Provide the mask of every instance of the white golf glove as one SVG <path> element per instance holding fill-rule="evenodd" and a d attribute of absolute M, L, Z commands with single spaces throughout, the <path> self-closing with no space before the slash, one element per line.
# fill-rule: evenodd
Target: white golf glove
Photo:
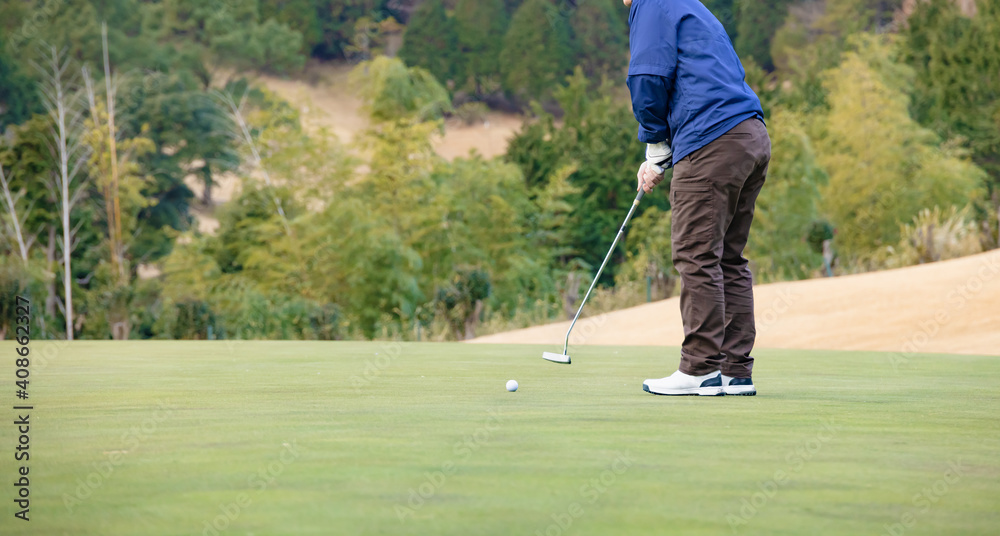
<path fill-rule="evenodd" d="M 654 144 L 647 144 L 646 153 L 646 159 L 647 167 L 651 168 L 657 175 L 662 175 L 667 167 L 671 166 L 672 152 L 669 140 Z"/>

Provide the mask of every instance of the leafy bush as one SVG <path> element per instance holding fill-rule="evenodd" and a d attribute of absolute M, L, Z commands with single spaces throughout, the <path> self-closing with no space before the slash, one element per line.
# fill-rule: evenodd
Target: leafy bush
<path fill-rule="evenodd" d="M 370 61 L 362 62 L 351 72 L 351 79 L 361 95 L 366 109 L 373 119 L 380 121 L 395 121 L 411 119 L 418 121 L 426 121 L 440 118 L 446 113 L 450 113 L 453 108 L 447 91 L 434 77 L 429 71 L 418 67 L 409 68 L 399 59 L 380 56 Z"/>
<path fill-rule="evenodd" d="M 455 110 L 454 115 L 466 125 L 470 125 L 480 124 L 486 121 L 489 111 L 487 105 L 481 102 L 468 102 L 458 106 Z"/>
<path fill-rule="evenodd" d="M 205 340 L 215 337 L 221 338 L 220 323 L 210 304 L 204 301 L 192 299 L 176 303 L 169 300 L 163 303 L 156 328 L 159 336 L 164 338 L 178 340 Z"/>
<path fill-rule="evenodd" d="M 30 312 L 31 324 L 27 326 L 31 339 L 47 338 L 53 332 L 59 332 L 58 326 L 51 326 L 55 320 L 45 315 L 45 285 L 54 275 L 44 272 L 41 267 L 33 263 L 26 267 L 19 257 L 5 255 L 0 258 L 0 340 L 17 337 L 16 329 L 18 317 L 23 316 L 16 307 L 25 303 L 17 301 L 17 296 L 26 299 L 30 302 Z"/>
<path fill-rule="evenodd" d="M 937 207 L 922 210 L 910 224 L 901 226 L 901 240 L 897 246 L 886 247 L 884 263 L 885 268 L 892 268 L 941 261 L 980 253 L 982 249 L 978 225 L 969 216 L 969 207 L 960 210 L 953 206 L 948 209 Z"/>

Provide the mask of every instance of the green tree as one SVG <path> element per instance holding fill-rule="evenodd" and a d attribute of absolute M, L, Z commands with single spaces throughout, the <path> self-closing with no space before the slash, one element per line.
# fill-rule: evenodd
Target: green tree
<path fill-rule="evenodd" d="M 789 82 L 791 91 L 786 91 L 782 98 L 785 104 L 804 107 L 808 109 L 826 107 L 821 73 L 837 66 L 846 47 L 850 36 L 860 32 L 882 33 L 892 24 L 894 15 L 903 0 L 813 0 L 789 4 L 788 15 L 780 29 L 776 31 L 770 45 L 770 52 L 774 66 L 781 78 Z"/>
<path fill-rule="evenodd" d="M 456 340 L 467 340 L 475 337 L 475 326 L 479 317 L 483 310 L 483 301 L 490 296 L 492 289 L 488 272 L 478 269 L 461 269 L 453 274 L 448 284 L 438 290 L 435 301 L 441 314 L 445 316 L 453 335 Z"/>
<path fill-rule="evenodd" d="M 771 116 L 769 129 L 772 141 L 772 157 L 766 183 L 756 203 L 753 227 L 745 254 L 757 265 L 755 276 L 759 281 L 770 281 L 808 278 L 823 265 L 821 257 L 808 241 L 808 235 L 819 218 L 820 189 L 828 179 L 819 164 L 811 141 L 806 131 L 804 118 L 790 111 L 778 109 Z"/>
<path fill-rule="evenodd" d="M 53 174 L 57 172 L 56 164 L 51 157 L 49 135 L 52 124 L 47 116 L 37 115 L 29 120 L 8 130 L 8 137 L 0 145 L 0 158 L 12 192 L 23 192 L 20 204 L 28 213 L 21 215 L 25 219 L 22 231 L 26 237 L 35 236 L 35 247 L 41 254 L 28 252 L 41 258 L 38 264 L 51 274 L 57 271 L 57 264 L 59 217 L 59 205 L 55 191 L 50 186 Z M 58 306 L 59 298 L 55 277 L 46 277 L 44 297 L 41 293 L 35 295 L 39 300 L 38 309 L 47 317 L 53 320 L 47 333 L 48 337 L 58 332 L 59 318 Z"/>
<path fill-rule="evenodd" d="M 368 62 L 364 62 L 354 69 L 351 75 L 352 80 L 359 90 L 367 112 L 377 121 L 396 121 L 414 119 L 421 121 L 440 118 L 446 112 L 451 110 L 450 99 L 447 92 L 429 72 L 419 67 L 407 68 L 405 64 L 398 59 L 380 56 Z"/>
<path fill-rule="evenodd" d="M 21 66 L 10 54 L 7 44 L 7 40 L 0 40 L 0 80 L 4 81 L 0 85 L 0 131 L 8 125 L 20 124 L 30 118 L 32 114 L 41 111 L 34 81 L 22 70 Z"/>
<path fill-rule="evenodd" d="M 367 338 L 375 338 L 387 320 L 398 322 L 403 318 L 413 318 L 417 307 L 425 298 L 419 283 L 422 266 L 421 258 L 396 231 L 393 225 L 364 200 L 364 191 L 330 204 L 323 212 L 302 219 L 303 251 L 308 253 L 300 261 L 306 266 L 311 292 L 319 299 L 340 304 L 349 326 L 356 326 L 359 333 Z M 405 207 L 409 213 L 419 207 Z M 367 181 L 362 183 L 371 188 Z"/>
<path fill-rule="evenodd" d="M 332 6 L 333 2 L 329 0 L 259 0 L 260 17 L 264 20 L 272 19 L 277 22 L 300 33 L 302 38 L 304 52 L 323 56 L 324 30 L 331 24 Z M 350 4 L 350 1 L 340 0 L 337 4 Z"/>
<path fill-rule="evenodd" d="M 270 18 L 262 23 L 252 22 L 241 24 L 233 18 L 217 15 L 207 21 L 207 32 L 210 36 L 208 47 L 217 62 L 239 71 L 256 70 L 263 72 L 283 73 L 300 70 L 305 62 L 305 57 L 302 53 L 302 36 L 296 31 Z"/>
<path fill-rule="evenodd" d="M 906 39 L 903 53 L 908 64 L 916 70 L 914 100 L 915 115 L 920 122 L 947 137 L 962 139 L 972 151 L 973 159 L 991 175 L 990 186 L 993 192 L 1000 192 L 1000 44 L 995 36 L 1000 34 L 1000 9 L 995 2 L 979 1 L 977 14 L 973 17 L 964 16 L 952 2 L 944 0 L 931 0 L 918 4 L 904 31 Z M 1000 194 L 994 202 L 1000 208 Z"/>
<path fill-rule="evenodd" d="M 322 21 L 323 31 L 322 40 L 311 47 L 315 56 L 328 59 L 335 58 L 346 58 L 353 43 L 356 31 L 355 26 L 357 21 L 362 18 L 368 17 L 375 21 L 380 21 L 394 15 L 389 6 L 392 0 L 318 0 L 318 12 Z M 267 0 L 279 3 L 282 0 Z"/>
<path fill-rule="evenodd" d="M 183 177 L 193 170 L 205 185 L 202 202 L 212 204 L 212 191 L 216 174 L 236 168 L 239 160 L 230 134 L 234 127 L 219 105 L 199 82 L 192 71 L 180 70 L 171 74 L 152 73 L 140 78 L 125 78 L 122 90 L 128 98 L 121 103 L 122 129 L 126 134 L 134 136 L 142 132 L 153 141 L 157 149 L 140 160 L 147 169 L 154 170 L 152 182 L 147 186 L 146 195 L 154 200 L 141 216 L 157 227 L 169 226 L 175 229 L 185 229 L 189 223 L 188 205 L 193 194 L 183 182 Z M 169 252 L 169 245 L 151 235 L 145 247 L 155 258 Z"/>
<path fill-rule="evenodd" d="M 888 38 L 861 35 L 852 42 L 852 50 L 845 54 L 840 66 L 825 75 L 825 85 L 829 95 L 830 111 L 822 127 L 823 133 L 818 142 L 820 162 L 829 174 L 829 184 L 823 188 L 822 210 L 829 214 L 837 228 L 836 243 L 840 252 L 852 258 L 867 258 L 880 248 L 899 242 L 900 224 L 910 222 L 923 208 L 963 206 L 980 198 L 984 172 L 966 158 L 962 151 L 950 145 L 942 145 L 934 133 L 919 126 L 909 114 L 910 100 L 907 93 L 913 82 L 913 70 L 892 60 L 897 51 Z"/>
<path fill-rule="evenodd" d="M 216 65 L 240 71 L 255 70 L 266 72 L 286 72 L 300 69 L 304 63 L 303 40 L 301 33 L 271 18 L 261 19 L 257 2 L 227 2 L 223 0 L 166 0 L 161 4 L 150 6 L 144 21 L 144 29 L 157 39 L 180 43 L 193 42 L 209 52 Z"/>
<path fill-rule="evenodd" d="M 735 0 L 737 19 L 736 37 L 734 45 L 741 57 L 752 58 L 765 69 L 770 70 L 774 67 L 771 54 L 771 41 L 775 33 L 785 21 L 791 0 L 776 0 L 768 2 L 764 2 L 757 0 Z"/>
<path fill-rule="evenodd" d="M 736 10 L 737 4 L 737 0 L 704 0 L 702 3 L 715 15 L 723 25 L 731 40 L 735 41 L 737 36 L 737 15 Z"/>
<path fill-rule="evenodd" d="M 455 79 L 458 72 L 457 62 L 459 61 L 458 41 L 453 20 L 447 16 L 442 0 L 429 0 L 419 5 L 408 25 L 402 47 L 399 52 L 399 56 L 407 65 L 424 68 L 443 84 Z"/>
<path fill-rule="evenodd" d="M 467 84 L 478 96 L 497 87 L 496 75 L 499 70 L 499 58 L 501 46 L 509 21 L 505 7 L 501 0 L 459 0 L 455 8 L 454 17 L 457 33 L 457 40 L 462 54 L 461 81 L 463 85 Z"/>
<path fill-rule="evenodd" d="M 649 284 L 650 297 L 655 300 L 670 298 L 676 286 L 677 276 L 672 263 L 671 212 L 652 207 L 631 223 L 628 239 L 628 251 L 626 260 L 621 270 L 616 277 L 616 285 L 631 283 Z"/>
<path fill-rule="evenodd" d="M 628 40 L 628 31 L 616 12 L 616 6 L 607 0 L 581 0 L 570 18 L 570 22 L 577 45 L 578 64 L 582 67 L 587 76 L 598 81 L 603 77 L 618 79 L 624 73 L 627 62 Z"/>
<path fill-rule="evenodd" d="M 41 307 L 41 301 L 45 293 L 44 289 L 48 279 L 53 279 L 52 274 L 45 271 L 40 263 L 31 263 L 26 266 L 18 256 L 13 254 L 7 255 L 6 253 L 0 257 L 0 318 L 0 340 L 12 340 L 25 335 L 23 331 L 18 334 L 17 329 L 19 325 L 30 330 L 29 336 L 33 340 L 50 336 L 51 330 L 46 327 L 53 319 L 44 313 Z M 18 324 L 17 319 L 23 316 L 23 309 L 19 311 L 18 307 L 26 304 L 21 300 L 29 300 L 31 309 L 30 325 Z"/>
<path fill-rule="evenodd" d="M 550 95 L 553 88 L 568 74 L 572 64 L 572 54 L 568 24 L 560 10 L 550 0 L 526 0 L 518 9 L 513 18 L 509 29 L 503 40 L 503 47 L 499 58 L 504 87 L 517 98 L 522 100 L 543 99 Z"/>
<path fill-rule="evenodd" d="M 528 125 L 512 139 L 507 157 L 521 168 L 527 183 L 535 194 L 569 165 L 572 171 L 568 176 L 568 182 L 577 192 L 565 199 L 575 208 L 565 241 L 564 262 L 578 256 L 590 265 L 599 264 L 603 258 L 610 237 L 614 236 L 635 195 L 634 169 L 643 159 L 644 146 L 635 139 L 635 120 L 628 106 L 612 96 L 613 92 L 606 87 L 595 89 L 579 68 L 566 85 L 555 93 L 564 114 L 563 125 L 559 128 L 550 115 L 538 112 L 541 116 L 536 125 Z M 639 213 L 653 206 L 666 209 L 668 205 L 664 189 L 655 194 L 646 196 Z M 606 283 L 612 283 L 617 265 L 623 260 L 620 255 L 607 271 Z"/>

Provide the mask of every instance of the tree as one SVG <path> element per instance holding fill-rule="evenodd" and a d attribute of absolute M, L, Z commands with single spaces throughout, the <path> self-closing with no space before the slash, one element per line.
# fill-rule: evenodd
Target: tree
<path fill-rule="evenodd" d="M 767 2 L 756 0 L 735 0 L 737 15 L 737 35 L 734 45 L 740 56 L 752 58 L 765 69 L 772 70 L 774 66 L 771 54 L 771 41 L 775 33 L 785 21 L 791 0 L 778 0 Z"/>
<path fill-rule="evenodd" d="M 324 32 L 332 22 L 333 4 L 348 5 L 353 2 L 342 0 L 335 2 L 331 0 L 259 0 L 259 8 L 261 20 L 272 20 L 284 26 L 300 33 L 302 37 L 303 51 L 308 54 L 315 54 L 325 57 L 323 48 L 325 39 Z"/>
<path fill-rule="evenodd" d="M 95 313 L 103 322 L 88 322 L 88 331 L 98 338 L 106 338 L 109 333 L 116 340 L 128 339 L 131 330 L 132 304 L 134 277 L 132 262 L 135 252 L 131 247 L 142 230 L 138 216 L 150 201 L 142 194 L 147 177 L 143 175 L 137 158 L 154 150 L 153 141 L 143 137 L 120 139 L 120 132 L 116 126 L 117 79 L 112 75 L 109 61 L 105 29 L 103 33 L 105 54 L 104 63 L 105 101 L 98 101 L 94 84 L 87 69 L 83 70 L 91 118 L 85 122 L 83 141 L 89 149 L 88 166 L 93 184 L 99 187 L 105 210 L 106 242 L 108 256 L 101 260 L 91 279 L 85 301 L 88 311 Z"/>
<path fill-rule="evenodd" d="M 453 20 L 448 17 L 442 0 L 429 0 L 420 4 L 407 27 L 402 47 L 399 52 L 399 56 L 407 65 L 424 68 L 438 80 L 445 84 L 457 77 L 459 56 L 458 43 Z"/>
<path fill-rule="evenodd" d="M 352 80 L 358 88 L 367 111 L 375 121 L 405 121 L 410 120 L 423 121 L 440 118 L 446 112 L 451 111 L 451 103 L 447 92 L 429 72 L 419 67 L 408 68 L 398 59 L 381 56 L 369 62 L 364 62 L 354 69 L 351 75 Z"/>
<path fill-rule="evenodd" d="M 468 85 L 478 96 L 495 89 L 500 81 L 495 78 L 499 68 L 499 57 L 504 35 L 507 30 L 509 19 L 502 0 L 459 0 L 455 8 L 454 17 L 458 44 L 461 51 L 461 85 Z"/>
<path fill-rule="evenodd" d="M 737 15 L 736 11 L 737 5 L 737 0 L 704 0 L 702 3 L 712 12 L 723 25 L 731 40 L 735 41 L 737 37 Z"/>
<path fill-rule="evenodd" d="M 530 215 L 537 214 L 522 176 L 516 166 L 496 160 L 487 160 L 475 155 L 450 162 L 438 161 L 431 172 L 433 219 L 427 219 L 427 227 L 420 240 L 412 245 L 424 261 L 427 288 L 430 294 L 435 286 L 446 284 L 457 269 L 483 271 L 490 284 L 491 303 L 495 307 L 515 308 L 520 299 L 539 297 L 550 285 L 547 275 L 554 259 L 531 232 Z"/>
<path fill-rule="evenodd" d="M 622 269 L 616 278 L 616 285 L 629 282 L 640 282 L 649 281 L 651 298 L 655 300 L 670 298 L 676 286 L 677 276 L 672 263 L 671 212 L 653 207 L 646 211 L 638 218 L 634 219 L 630 226 L 627 257 Z"/>
<path fill-rule="evenodd" d="M 22 232 L 30 236 L 36 236 L 38 245 L 44 252 L 43 265 L 50 273 L 56 271 L 58 246 L 57 231 L 59 224 L 58 208 L 59 204 L 56 190 L 51 187 L 53 177 L 57 172 L 58 164 L 52 157 L 50 135 L 51 131 L 49 117 L 37 115 L 28 121 L 9 130 L 9 144 L 0 151 L 0 160 L 5 161 L 5 168 L 12 192 L 18 192 L 24 210 Z M 58 294 L 55 277 L 47 277 L 45 283 L 45 300 L 41 309 L 46 317 L 55 318 L 57 313 Z"/>
<path fill-rule="evenodd" d="M 71 212 L 85 191 L 77 180 L 88 155 L 81 143 L 82 108 L 69 74 L 70 60 L 50 46 L 46 66 L 36 65 L 37 69 L 44 79 L 42 89 L 44 105 L 52 121 L 53 158 L 58 164 L 58 171 L 54 173 L 52 185 L 57 192 L 62 231 L 61 247 L 63 255 L 64 304 L 67 340 L 73 340 L 74 335 L 72 291 L 73 287 L 73 276 L 70 257 L 76 244 L 76 233 L 71 223 L 72 217 Z"/>
<path fill-rule="evenodd" d="M 42 270 L 33 264 L 27 264 L 12 256 L 2 255 L 0 259 L 0 306 L 0 340 L 13 339 L 26 335 L 23 331 L 17 332 L 17 326 L 29 329 L 31 340 L 35 340 L 50 336 L 46 331 L 46 316 L 38 307 L 37 297 L 41 295 L 47 277 Z M 28 325 L 24 324 L 24 299 L 30 300 L 31 312 Z"/>
<path fill-rule="evenodd" d="M 572 66 L 572 54 L 568 24 L 560 10 L 548 0 L 526 0 L 518 9 L 504 38 L 499 61 L 504 87 L 516 97 L 524 101 L 535 99 L 545 99 L 569 72 Z"/>
<path fill-rule="evenodd" d="M 29 255 L 28 251 L 34 237 L 26 237 L 24 230 L 28 211 L 23 207 L 19 210 L 20 201 L 24 196 L 24 191 L 12 192 L 11 184 L 8 180 L 3 168 L 2 162 L 0 162 L 0 187 L 2 187 L 2 205 L 5 210 L 6 218 L 3 222 L 3 237 L 7 240 L 16 243 L 18 253 L 26 266 L 29 261 Z"/>
<path fill-rule="evenodd" d="M 826 105 L 821 75 L 824 71 L 836 67 L 847 47 L 849 36 L 862 32 L 884 33 L 893 20 L 896 9 L 901 6 L 903 0 L 811 0 L 788 4 L 788 15 L 780 29 L 775 32 L 770 45 L 770 53 L 774 67 L 791 86 L 791 91 L 787 91 L 783 97 L 785 104 L 823 109 Z"/>
<path fill-rule="evenodd" d="M 475 337 L 475 326 L 483 309 L 483 301 L 489 297 L 492 289 L 489 274 L 482 270 L 476 269 L 460 269 L 452 275 L 448 284 L 438 290 L 435 301 L 441 314 L 446 317 L 448 323 L 456 340 L 467 340 Z"/>
<path fill-rule="evenodd" d="M 910 222 L 923 208 L 963 206 L 979 198 L 984 175 L 982 170 L 970 162 L 961 150 L 951 145 L 942 145 L 934 133 L 918 125 L 910 116 L 907 89 L 912 88 L 913 71 L 906 66 L 891 61 L 896 52 L 891 40 L 885 37 L 860 35 L 853 41 L 840 66 L 825 75 L 825 86 L 829 94 L 830 111 L 823 125 L 823 134 L 818 143 L 820 160 L 830 177 L 828 185 L 822 189 L 823 199 L 822 209 L 830 215 L 837 228 L 836 243 L 841 253 L 857 259 L 873 255 L 880 247 L 898 243 L 900 224 Z"/>
<path fill-rule="evenodd" d="M 261 0 L 261 17 L 272 17 L 303 33 L 305 49 L 316 57 L 324 59 L 346 58 L 356 33 L 356 22 L 363 17 L 377 22 L 393 16 L 400 17 L 405 15 L 405 11 L 391 6 L 404 3 L 387 0 L 310 0 L 312 11 L 304 0 Z"/>
<path fill-rule="evenodd" d="M 607 0 L 581 0 L 570 18 L 570 22 L 577 45 L 577 54 L 578 62 L 587 76 L 596 81 L 606 77 L 618 79 L 624 72 L 627 62 L 628 40 L 628 30 L 616 13 L 616 7 Z"/>
<path fill-rule="evenodd" d="M 915 115 L 920 122 L 947 137 L 961 138 L 972 152 L 973 160 L 991 174 L 990 187 L 996 198 L 994 202 L 1000 212 L 1000 125 L 1000 45 L 995 37 L 1000 31 L 1000 9 L 995 2 L 979 1 L 977 15 L 971 18 L 963 15 L 952 1 L 944 0 L 929 0 L 919 4 L 909 19 L 903 33 L 906 39 L 903 51 L 906 62 L 916 71 L 914 99 Z"/>
<path fill-rule="evenodd" d="M 216 65 L 240 72 L 250 70 L 281 73 L 300 69 L 304 65 L 303 40 L 301 33 L 271 18 L 264 19 L 260 15 L 257 2 L 227 2 L 223 0 L 166 0 L 161 4 L 150 7 L 143 28 L 158 40 L 182 43 L 195 43 L 210 53 Z"/>
<path fill-rule="evenodd" d="M 573 169 L 567 180 L 577 193 L 566 198 L 575 208 L 572 223 L 568 225 L 563 263 L 578 255 L 589 265 L 599 265 L 607 248 L 608 238 L 617 232 L 623 214 L 628 210 L 635 196 L 634 173 L 623 171 L 633 169 L 636 163 L 642 161 L 644 146 L 635 139 L 635 120 L 628 106 L 612 96 L 612 92 L 605 87 L 596 89 L 578 68 L 565 87 L 556 91 L 556 97 L 565 114 L 563 127 L 557 127 L 553 118 L 544 112 L 536 124 L 527 126 L 514 137 L 508 152 L 508 159 L 518 164 L 534 194 L 568 165 Z M 655 205 L 665 210 L 668 206 L 666 195 L 661 193 L 646 196 L 638 214 Z M 619 256 L 606 272 L 606 283 L 613 283 L 615 270 L 623 258 Z"/>
<path fill-rule="evenodd" d="M 40 108 L 34 82 L 23 71 L 19 63 L 14 60 L 8 49 L 7 40 L 3 38 L 0 42 L 0 78 L 3 82 L 0 86 L 0 131 L 8 125 L 19 124 L 26 120 Z"/>
<path fill-rule="evenodd" d="M 769 129 L 772 141 L 772 156 L 766 183 L 756 203 L 753 227 L 748 244 L 746 256 L 756 264 L 755 277 L 756 281 L 771 281 L 808 278 L 822 265 L 819 251 L 814 250 L 807 238 L 814 225 L 819 219 L 820 188 L 826 183 L 827 177 L 819 165 L 813 144 L 806 131 L 804 119 L 797 114 L 779 108 L 772 114 Z"/>
<path fill-rule="evenodd" d="M 210 36 L 209 47 L 217 61 L 221 64 L 229 66 L 239 72 L 250 70 L 257 70 L 262 72 L 283 73 L 300 70 L 304 66 L 305 58 L 301 53 L 302 39 L 300 34 L 287 26 L 270 19 L 260 24 L 252 22 L 246 27 L 233 20 L 220 17 L 211 19 L 207 31 Z"/>

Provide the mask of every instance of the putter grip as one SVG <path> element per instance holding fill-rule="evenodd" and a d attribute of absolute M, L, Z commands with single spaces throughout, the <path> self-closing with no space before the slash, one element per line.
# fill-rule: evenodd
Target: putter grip
<path fill-rule="evenodd" d="M 644 189 L 640 188 L 636 197 L 634 201 L 634 205 L 638 205 L 641 200 L 645 194 Z"/>

